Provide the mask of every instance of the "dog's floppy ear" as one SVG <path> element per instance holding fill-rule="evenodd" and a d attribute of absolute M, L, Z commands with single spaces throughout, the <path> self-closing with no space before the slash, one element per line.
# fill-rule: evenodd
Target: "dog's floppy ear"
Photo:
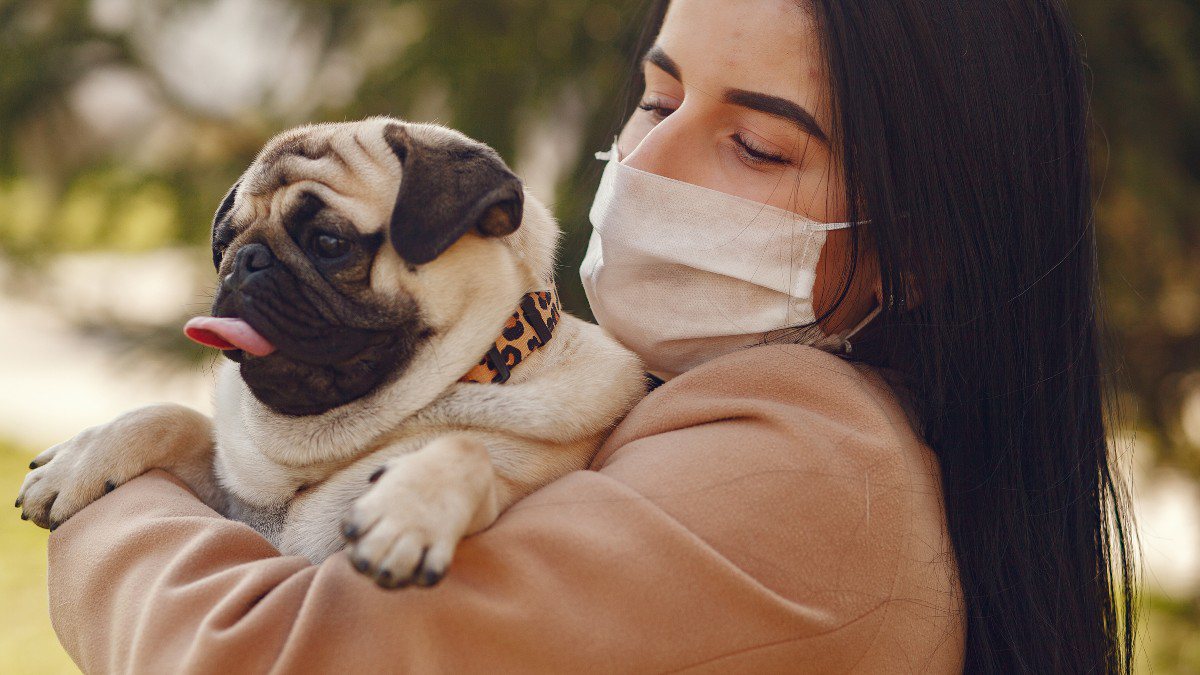
<path fill-rule="evenodd" d="M 224 250 L 229 244 L 235 234 L 230 227 L 222 227 L 223 223 L 234 205 L 241 179 L 239 179 L 229 190 L 223 199 L 213 219 L 211 235 L 212 250 L 214 266 L 219 269 Z"/>
<path fill-rule="evenodd" d="M 417 142 L 400 124 L 389 124 L 384 131 L 385 138 L 402 165 L 402 177 L 390 225 L 391 243 L 404 260 L 413 265 L 429 263 L 469 231 L 475 230 L 486 236 L 506 236 L 519 228 L 523 214 L 523 190 L 521 182 L 507 167 L 494 150 L 481 144 L 470 146 L 457 141 L 434 145 Z"/>

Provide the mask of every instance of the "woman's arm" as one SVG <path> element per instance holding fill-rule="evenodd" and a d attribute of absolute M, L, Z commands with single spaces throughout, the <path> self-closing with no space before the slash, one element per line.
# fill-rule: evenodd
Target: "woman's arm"
<path fill-rule="evenodd" d="M 474 671 L 573 671 L 589 665 L 603 669 L 664 671 L 704 659 L 704 654 L 743 648 L 752 636 L 794 637 L 797 616 L 634 491 L 597 472 L 576 472 L 518 504 L 490 529 L 461 543 L 448 576 L 435 588 L 383 591 L 353 569 L 343 553 L 316 567 L 299 557 L 282 557 L 252 529 L 211 512 L 168 473 L 155 471 L 126 485 L 80 513 L 50 536 L 51 616 L 63 645 L 85 672 L 283 672 Z M 811 634 L 834 627 L 815 614 Z"/>
<path fill-rule="evenodd" d="M 632 490 L 596 472 L 577 472 L 522 502 L 486 532 L 462 542 L 448 576 L 436 588 L 384 591 L 354 571 L 343 553 L 316 567 L 297 557 L 282 557 L 250 527 L 218 517 L 167 473 L 155 471 L 110 494 L 58 529 L 51 538 L 52 619 L 64 645 L 85 671 L 160 672 L 265 672 L 274 668 L 289 672 L 455 671 L 571 671 L 587 665 L 665 671 L 699 659 L 705 650 L 736 643 L 728 631 L 788 637 L 795 616 L 748 585 L 748 580 Z"/>
<path fill-rule="evenodd" d="M 618 432 L 620 445 L 600 471 L 576 471 L 518 502 L 486 530 L 461 542 L 446 578 L 435 588 L 385 591 L 354 571 L 342 552 L 319 566 L 279 554 L 248 526 L 219 517 L 165 471 L 145 474 L 86 508 L 50 536 L 51 617 L 64 645 L 84 671 L 154 672 L 377 671 L 579 670 L 666 671 L 704 663 L 718 667 L 847 670 L 906 655 L 894 636 L 924 655 L 934 640 L 957 646 L 949 585 L 953 563 L 937 540 L 939 515 L 914 517 L 913 506 L 927 507 L 906 477 L 895 433 L 869 428 L 871 415 L 853 410 L 856 428 L 778 401 L 697 392 L 681 398 L 680 385 L 664 400 L 688 401 L 686 410 L 645 402 Z M 908 579 L 913 564 L 921 566 L 913 584 Z M 727 388 L 728 376 L 715 379 L 714 387 Z"/>

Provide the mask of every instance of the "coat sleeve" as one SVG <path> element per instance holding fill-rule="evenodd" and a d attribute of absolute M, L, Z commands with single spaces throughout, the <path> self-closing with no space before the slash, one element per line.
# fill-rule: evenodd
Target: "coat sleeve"
<path fill-rule="evenodd" d="M 514 505 L 490 528 L 461 542 L 446 577 L 436 587 L 384 591 L 356 573 L 343 552 L 314 567 L 302 558 L 282 556 L 248 526 L 219 517 L 167 472 L 153 470 L 91 504 L 49 537 L 50 617 L 64 647 L 85 672 L 214 672 L 541 671 L 660 672 L 693 666 L 852 671 L 878 634 L 894 590 L 901 534 L 907 530 L 908 500 L 886 474 L 864 479 L 859 463 L 788 451 L 814 441 L 812 425 L 790 425 L 745 405 L 732 417 L 633 440 L 604 469 L 572 472 Z"/>

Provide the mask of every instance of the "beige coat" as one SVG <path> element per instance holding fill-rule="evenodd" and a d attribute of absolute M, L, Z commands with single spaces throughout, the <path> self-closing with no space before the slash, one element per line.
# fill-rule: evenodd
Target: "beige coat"
<path fill-rule="evenodd" d="M 53 623 L 68 653 L 87 672 L 570 672 L 960 672 L 965 628 L 954 559 L 948 543 L 934 455 L 918 440 L 895 395 L 878 374 L 805 346 L 763 346 L 716 359 L 665 384 L 640 403 L 611 436 L 588 471 L 573 472 L 517 503 L 484 532 L 462 541 L 446 578 L 435 588 L 383 591 L 353 570 L 342 552 L 316 567 L 299 557 L 282 557 L 249 526 L 220 518 L 168 473 L 153 470 L 86 508 L 49 536 L 50 606 Z"/>

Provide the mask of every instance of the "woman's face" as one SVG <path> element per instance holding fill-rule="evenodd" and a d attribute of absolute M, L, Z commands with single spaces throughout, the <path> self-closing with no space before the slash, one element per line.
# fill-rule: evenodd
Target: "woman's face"
<path fill-rule="evenodd" d="M 844 222 L 847 212 L 840 166 L 831 140 L 828 86 L 816 24 L 798 0 L 672 0 L 659 36 L 643 62 L 646 87 L 639 107 L 624 126 L 617 143 L 623 163 L 642 170 L 789 210 L 819 222 Z M 877 275 L 871 256 L 862 256 L 849 297 L 823 326 L 829 333 L 851 327 L 872 308 Z M 819 314 L 836 300 L 842 268 L 848 259 L 849 232 L 831 231 L 819 265 L 814 300 Z"/>

